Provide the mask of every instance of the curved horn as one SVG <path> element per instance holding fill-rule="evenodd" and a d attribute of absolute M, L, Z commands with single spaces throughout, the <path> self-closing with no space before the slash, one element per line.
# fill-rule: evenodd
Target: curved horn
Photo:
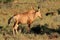
<path fill-rule="evenodd" d="M 34 9 L 32 6 L 29 8 Z"/>

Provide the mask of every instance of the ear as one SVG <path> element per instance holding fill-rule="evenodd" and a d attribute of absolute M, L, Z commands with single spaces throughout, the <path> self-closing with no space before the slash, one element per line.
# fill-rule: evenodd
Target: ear
<path fill-rule="evenodd" d="M 40 11 L 40 6 L 38 6 L 38 11 Z"/>
<path fill-rule="evenodd" d="M 39 5 L 38 8 L 39 9 L 40 9 Z"/>

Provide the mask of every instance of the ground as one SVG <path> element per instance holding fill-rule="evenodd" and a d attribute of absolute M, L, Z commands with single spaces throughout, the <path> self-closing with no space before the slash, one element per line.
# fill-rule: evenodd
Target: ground
<path fill-rule="evenodd" d="M 39 6 L 41 10 L 41 13 L 43 17 L 43 19 L 42 20 L 38 18 L 32 23 L 31 28 L 34 26 L 35 26 L 39 24 L 40 25 L 48 24 L 47 28 L 54 29 L 56 30 L 59 29 L 59 26 L 60 26 L 60 14 L 59 14 L 60 13 L 60 0 L 19 0 L 17 1 L 17 0 L 11 1 L 11 2 L 7 1 L 8 3 L 5 2 L 4 3 L 0 3 L 0 38 L 1 40 L 59 40 L 60 39 L 60 34 L 59 33 L 60 31 L 59 30 L 57 32 L 55 32 L 58 37 L 57 38 L 54 36 L 55 34 L 52 32 L 52 34 L 49 35 L 45 33 L 42 35 L 41 34 L 35 34 L 35 33 L 32 33 L 32 34 L 25 34 L 25 33 L 23 34 L 23 33 L 18 33 L 15 37 L 12 34 L 11 32 L 12 32 L 12 26 L 14 22 L 13 22 L 13 20 L 11 21 L 11 24 L 8 26 L 7 22 L 8 23 L 8 19 L 16 13 L 22 13 L 30 9 L 31 6 L 33 6 L 35 10 L 36 9 L 37 10 L 38 8 L 37 8 Z M 54 13 L 54 15 L 48 15 L 48 16 L 46 16 L 46 13 L 50 13 L 53 12 Z M 23 24 L 22 26 L 24 26 Z M 52 37 L 51 39 L 50 37 Z M 53 35 L 51 36 L 51 35 Z M 59 11 L 58 11 L 59 10 Z M 55 38 L 54 38 L 55 37 Z"/>

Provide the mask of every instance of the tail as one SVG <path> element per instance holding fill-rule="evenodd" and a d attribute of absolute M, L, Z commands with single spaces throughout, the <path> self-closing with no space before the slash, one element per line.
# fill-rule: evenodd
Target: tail
<path fill-rule="evenodd" d="M 8 25 L 9 25 L 11 20 L 13 17 L 13 16 L 9 18 L 8 21 Z"/>

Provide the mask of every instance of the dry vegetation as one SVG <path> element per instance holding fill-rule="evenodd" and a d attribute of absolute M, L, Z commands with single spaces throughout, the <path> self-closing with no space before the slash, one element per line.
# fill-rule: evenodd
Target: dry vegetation
<path fill-rule="evenodd" d="M 60 0 L 0 0 L 0 40 L 60 40 Z M 44 26 L 45 25 L 46 27 L 43 27 L 41 26 L 42 29 L 43 29 L 43 34 L 40 33 L 39 34 L 31 33 L 31 34 L 26 34 L 26 33 L 19 33 L 16 35 L 14 36 L 12 35 L 12 26 L 14 22 L 13 22 L 13 20 L 11 21 L 11 24 L 9 26 L 7 26 L 8 19 L 10 18 L 12 15 L 14 15 L 15 13 L 21 13 L 30 9 L 31 6 L 33 6 L 37 10 L 37 7 L 39 6 L 41 10 L 41 12 L 43 16 L 43 20 L 41 20 L 38 18 L 34 21 L 34 23 L 32 23 L 31 28 L 34 26 L 34 27 L 39 24 L 39 25 L 43 25 Z M 48 15 L 48 16 L 46 16 L 46 13 L 50 13 L 53 12 L 54 13 L 54 15 Z M 45 24 L 48 24 L 48 26 L 45 25 Z M 41 29 L 38 30 L 40 32 Z M 25 25 L 22 25 L 22 26 L 25 26 Z M 51 33 L 51 34 L 48 34 L 48 33 Z M 19 26 L 21 26 L 20 24 Z M 51 30 L 53 31 L 51 32 Z M 56 30 L 54 31 L 54 30 Z M 58 14 L 59 14 L 59 15 Z M 40 27 L 40 26 L 39 26 Z M 24 27 L 23 27 L 24 28 Z M 47 28 L 46 27 L 47 27 Z M 26 30 L 26 29 L 25 29 Z"/>

